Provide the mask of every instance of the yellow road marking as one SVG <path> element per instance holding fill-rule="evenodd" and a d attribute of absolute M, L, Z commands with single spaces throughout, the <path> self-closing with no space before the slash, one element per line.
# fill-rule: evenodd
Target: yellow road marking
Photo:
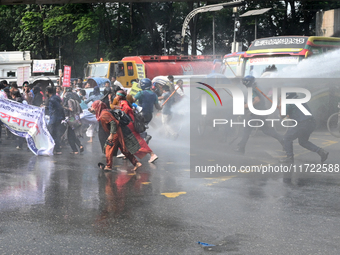
<path fill-rule="evenodd" d="M 212 185 L 220 183 L 233 178 L 237 176 L 228 176 L 230 177 L 226 177 L 212 178 L 204 178 L 207 179 L 213 179 L 215 180 L 211 183 L 208 183 L 204 185 L 206 186 L 212 186 Z"/>
<path fill-rule="evenodd" d="M 175 198 L 183 194 L 186 194 L 186 192 L 173 192 L 169 193 L 161 193 L 161 195 L 163 195 L 167 197 L 168 198 Z"/>

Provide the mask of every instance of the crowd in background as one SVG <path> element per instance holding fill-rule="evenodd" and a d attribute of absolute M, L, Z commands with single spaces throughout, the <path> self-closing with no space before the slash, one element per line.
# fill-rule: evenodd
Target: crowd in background
<path fill-rule="evenodd" d="M 139 104 L 143 103 L 143 92 L 147 91 L 146 95 L 153 94 L 156 102 L 168 99 L 166 107 L 158 107 L 158 109 L 163 111 L 163 123 L 166 130 L 177 139 L 178 134 L 174 133 L 167 125 L 170 120 L 172 100 L 168 98 L 172 92 L 177 91 L 177 97 L 173 97 L 174 101 L 183 95 L 183 82 L 179 81 L 176 87 L 173 83 L 173 77 L 169 75 L 169 81 L 166 85 L 154 83 L 153 85 L 149 79 L 142 79 L 148 83 L 147 89 L 146 87 L 141 88 L 139 80 L 134 83 L 134 87 L 137 88 L 137 93 L 132 93 L 131 89 L 124 88 L 120 82 L 115 77 L 111 77 L 111 81 L 107 80 L 103 87 L 93 86 L 88 82 L 83 83 L 81 78 L 73 80 L 70 87 L 52 86 L 47 86 L 40 83 L 32 84 L 25 81 L 20 89 L 16 83 L 8 84 L 6 80 L 0 81 L 0 98 L 4 98 L 15 101 L 19 103 L 32 105 L 45 108 L 46 121 L 48 129 L 55 142 L 54 154 L 58 155 L 63 153 L 68 144 L 71 149 L 71 154 L 77 154 L 83 152 L 85 148 L 82 143 L 82 139 L 85 135 L 89 138 L 88 143 L 92 143 L 96 133 L 98 134 L 102 150 L 105 153 L 108 138 L 111 130 L 105 130 L 106 127 L 101 120 L 100 115 L 91 105 L 98 106 L 98 100 L 100 103 L 100 111 L 104 109 L 120 109 L 130 116 L 133 121 L 134 113 L 138 107 L 134 101 L 140 101 Z M 117 157 L 127 157 L 136 168 L 140 166 L 138 160 L 132 159 L 136 156 L 141 159 L 150 153 L 150 163 L 154 162 L 158 157 L 148 146 L 151 136 L 146 134 L 140 134 L 134 130 L 132 122 L 128 126 L 135 140 L 138 144 L 138 150 L 134 151 L 133 155 L 128 154 L 125 145 L 127 142 L 120 141 L 121 146 L 111 149 L 109 157 L 116 156 L 118 147 L 122 153 Z M 22 149 L 25 142 L 25 138 L 15 136 L 0 122 L 0 144 L 2 140 L 1 134 L 5 132 L 7 139 L 15 139 L 15 145 L 18 150 Z M 112 162 L 107 162 L 106 170 L 112 169 Z M 148 104 L 147 100 L 144 100 L 145 112 Z M 146 123 L 151 122 L 152 116 Z M 2 133 L 2 129 L 7 130 Z M 92 108 L 92 112 L 88 110 Z"/>

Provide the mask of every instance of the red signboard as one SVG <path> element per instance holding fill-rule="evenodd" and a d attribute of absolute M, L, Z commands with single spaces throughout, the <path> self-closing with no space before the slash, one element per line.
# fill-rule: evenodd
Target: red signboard
<path fill-rule="evenodd" d="M 66 66 L 65 64 L 64 69 L 63 83 L 63 87 L 70 87 L 71 83 L 71 66 Z"/>

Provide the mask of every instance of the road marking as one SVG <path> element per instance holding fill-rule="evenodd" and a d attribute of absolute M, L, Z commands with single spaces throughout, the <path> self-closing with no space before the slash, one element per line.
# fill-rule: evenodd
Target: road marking
<path fill-rule="evenodd" d="M 321 143 L 325 146 L 328 146 L 338 143 L 338 142 L 330 140 L 327 140 Z"/>
<path fill-rule="evenodd" d="M 169 193 L 161 193 L 161 195 L 163 195 L 167 197 L 168 198 L 175 198 L 181 195 L 186 194 L 186 192 L 173 192 Z"/>
<path fill-rule="evenodd" d="M 212 186 L 212 185 L 220 183 L 233 178 L 236 177 L 235 175 L 233 176 L 226 177 L 210 178 L 204 178 L 207 179 L 213 179 L 214 181 L 210 183 L 204 184 L 206 186 Z"/>
<path fill-rule="evenodd" d="M 152 182 L 143 182 L 140 184 L 145 185 L 147 185 L 151 183 Z"/>

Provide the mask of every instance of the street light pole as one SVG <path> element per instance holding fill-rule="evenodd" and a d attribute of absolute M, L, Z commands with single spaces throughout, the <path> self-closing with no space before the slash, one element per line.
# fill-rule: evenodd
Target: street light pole
<path fill-rule="evenodd" d="M 270 8 L 265 8 L 261 9 L 251 10 L 247 12 L 242 14 L 240 17 L 256 16 L 255 17 L 255 32 L 254 30 L 255 34 L 255 39 L 257 39 L 257 16 L 260 15 L 261 15 L 269 11 L 270 10 L 272 9 Z"/>
<path fill-rule="evenodd" d="M 181 39 L 181 54 L 185 53 L 184 52 L 184 41 L 186 30 L 187 27 L 190 21 L 196 14 L 204 12 L 209 12 L 218 11 L 224 8 L 233 7 L 243 5 L 245 4 L 244 0 L 234 0 L 234 1 L 226 3 L 211 5 L 209 5 L 197 8 L 190 12 L 186 17 L 184 21 L 182 26 Z"/>

